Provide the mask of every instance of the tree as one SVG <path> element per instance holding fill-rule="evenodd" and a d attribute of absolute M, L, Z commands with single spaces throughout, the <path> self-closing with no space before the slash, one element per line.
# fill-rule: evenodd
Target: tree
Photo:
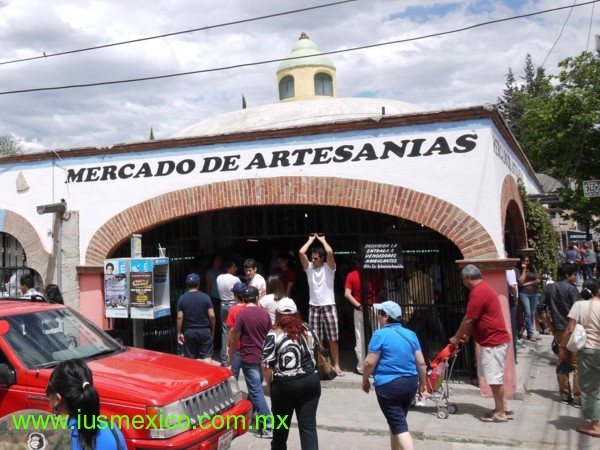
<path fill-rule="evenodd" d="M 153 127 L 151 127 L 150 133 L 149 140 L 155 140 L 154 134 L 153 131 Z"/>
<path fill-rule="evenodd" d="M 526 104 L 533 98 L 545 95 L 551 89 L 548 81 L 545 76 L 543 68 L 535 68 L 532 61 L 530 54 L 527 54 L 525 62 L 523 81 L 521 84 L 517 83 L 514 73 L 510 67 L 507 76 L 503 96 L 498 98 L 498 108 L 508 125 L 516 139 L 520 140 L 521 134 L 520 125 L 520 120 L 526 112 Z"/>
<path fill-rule="evenodd" d="M 242 95 L 242 109 L 246 109 L 247 107 L 246 100 L 244 95 Z"/>
<path fill-rule="evenodd" d="M 550 274 L 555 280 L 556 276 L 556 253 L 559 243 L 559 237 L 545 208 L 539 203 L 531 201 L 527 199 L 527 193 L 523 183 L 519 179 L 519 188 L 524 208 L 528 239 L 528 246 L 535 249 L 533 258 L 535 266 L 540 274 Z"/>
<path fill-rule="evenodd" d="M 567 58 L 559 63 L 560 71 L 558 75 L 546 77 L 544 82 L 557 86 L 547 95 L 529 97 L 525 103 L 525 111 L 519 122 L 520 135 L 519 142 L 535 169 L 561 180 L 567 187 L 562 190 L 563 200 L 561 207 L 572 212 L 564 215 L 575 219 L 586 227 L 586 232 L 599 224 L 592 217 L 600 215 L 600 198 L 591 199 L 583 197 L 583 181 L 599 178 L 600 172 L 600 60 L 588 52 L 584 52 L 579 56 Z"/>
<path fill-rule="evenodd" d="M 22 148 L 22 144 L 20 141 L 9 136 L 0 136 L 0 156 L 11 155 L 22 153 L 23 149 Z"/>
<path fill-rule="evenodd" d="M 523 113 L 523 96 L 519 89 L 513 72 L 511 68 L 509 68 L 503 93 L 503 96 L 498 98 L 498 107 L 499 111 L 506 121 L 514 136 L 518 139 L 520 134 L 518 128 L 518 123 Z"/>

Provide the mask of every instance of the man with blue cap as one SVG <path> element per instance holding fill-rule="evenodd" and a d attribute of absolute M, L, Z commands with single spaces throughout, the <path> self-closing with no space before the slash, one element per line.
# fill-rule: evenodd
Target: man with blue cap
<path fill-rule="evenodd" d="M 178 340 L 179 344 L 183 346 L 184 356 L 194 359 L 199 359 L 208 363 L 212 363 L 213 345 L 213 338 L 215 326 L 215 315 L 212 303 L 210 297 L 199 290 L 200 276 L 195 273 L 191 273 L 186 278 L 186 284 L 189 290 L 179 298 L 177 306 L 177 326 Z"/>

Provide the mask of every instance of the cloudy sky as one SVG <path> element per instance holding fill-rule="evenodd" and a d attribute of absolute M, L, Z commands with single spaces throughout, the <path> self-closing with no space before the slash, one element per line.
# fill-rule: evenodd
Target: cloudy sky
<path fill-rule="evenodd" d="M 429 35 L 523 14 L 586 3 L 590 0 L 360 0 L 324 8 L 226 26 L 218 25 L 335 2 L 335 0 L 274 1 L 270 0 L 52 0 L 0 0 L 0 134 L 20 139 L 27 151 L 99 146 L 147 140 L 152 126 L 156 139 L 162 139 L 204 118 L 241 108 L 241 96 L 245 95 L 249 107 L 277 102 L 276 73 L 278 62 L 148 81 L 102 86 L 8 94 L 12 91 L 132 79 L 214 69 L 287 57 L 302 32 L 306 32 L 322 51 L 333 51 Z M 520 76 L 528 52 L 537 66 L 545 62 L 546 73 L 556 73 L 559 60 L 595 49 L 594 35 L 600 33 L 600 2 L 530 17 L 483 26 L 458 33 L 330 55 L 337 68 L 338 97 L 370 97 L 398 99 L 435 109 L 494 103 L 502 92 L 509 66 Z M 211 29 L 60 56 L 52 54 L 211 26 Z M 19 62 L 12 61 L 37 57 L 42 58 Z"/>

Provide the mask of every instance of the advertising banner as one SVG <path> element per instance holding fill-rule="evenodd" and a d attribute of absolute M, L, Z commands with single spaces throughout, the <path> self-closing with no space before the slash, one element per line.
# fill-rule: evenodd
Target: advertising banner
<path fill-rule="evenodd" d="M 104 276 L 105 308 L 105 316 L 108 318 L 128 318 L 129 295 L 129 291 L 127 279 L 127 261 L 124 259 L 110 259 L 104 261 Z"/>
<path fill-rule="evenodd" d="M 153 307 L 153 264 L 151 260 L 146 259 L 131 260 L 130 271 L 130 283 L 131 305 L 133 307 L 138 307 L 147 308 Z"/>

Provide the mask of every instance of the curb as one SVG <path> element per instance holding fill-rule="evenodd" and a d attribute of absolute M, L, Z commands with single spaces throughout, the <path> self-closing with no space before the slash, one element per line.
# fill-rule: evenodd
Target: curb
<path fill-rule="evenodd" d="M 534 365 L 533 363 L 537 355 L 537 348 L 539 344 L 538 340 L 533 347 L 529 346 L 521 351 L 518 356 L 518 361 L 516 373 L 517 377 L 514 395 L 514 400 L 524 401 L 526 397 L 528 383 L 530 381 L 532 369 Z"/>

